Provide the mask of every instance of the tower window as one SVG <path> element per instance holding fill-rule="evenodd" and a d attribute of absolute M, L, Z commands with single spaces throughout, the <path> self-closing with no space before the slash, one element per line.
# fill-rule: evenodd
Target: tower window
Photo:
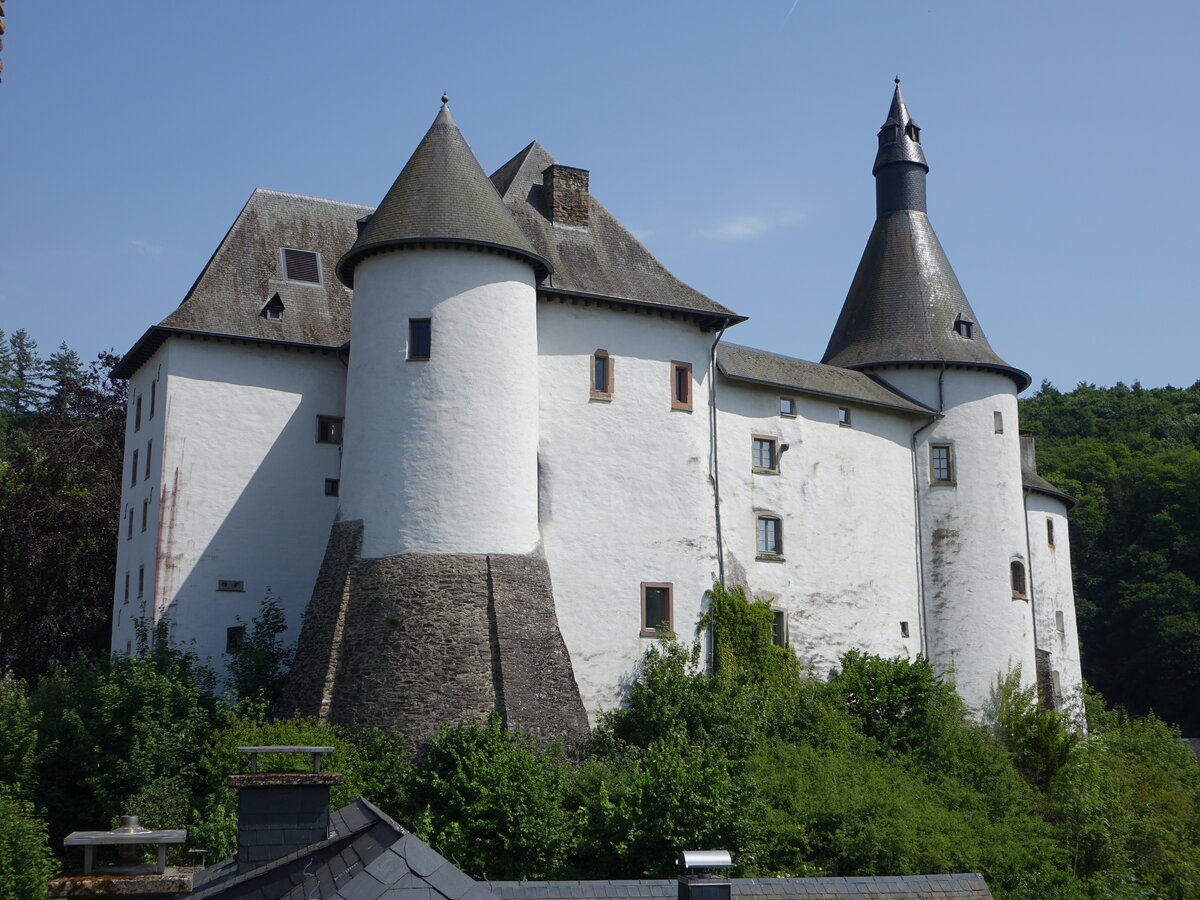
<path fill-rule="evenodd" d="M 973 339 L 973 330 L 974 322 L 960 318 L 954 322 L 954 331 L 962 337 L 966 339 Z"/>
<path fill-rule="evenodd" d="M 1055 614 L 1056 631 L 1061 635 L 1065 635 L 1065 619 L 1063 611 L 1059 610 Z"/>
<path fill-rule="evenodd" d="M 692 364 L 685 362 L 671 361 L 671 409 L 691 411 L 693 407 L 692 394 Z"/>
<path fill-rule="evenodd" d="M 852 427 L 851 412 L 850 408 L 841 407 L 838 411 L 838 421 L 840 426 L 848 427 Z"/>
<path fill-rule="evenodd" d="M 781 556 L 783 551 L 782 542 L 782 523 L 779 518 L 772 516 L 760 516 L 757 518 L 756 537 L 757 553 L 759 557 L 777 558 Z"/>
<path fill-rule="evenodd" d="M 1047 517 L 1046 521 L 1047 541 L 1048 546 L 1052 548 L 1055 547 L 1055 542 L 1054 523 L 1053 519 Z"/>
<path fill-rule="evenodd" d="M 778 474 L 778 440 L 775 436 L 753 435 L 752 440 L 752 467 L 754 472 L 774 474 Z"/>
<path fill-rule="evenodd" d="M 152 441 L 148 441 L 146 453 L 144 473 L 144 479 L 149 479 L 151 472 L 152 444 Z"/>
<path fill-rule="evenodd" d="M 127 540 L 132 539 L 134 516 L 133 508 L 130 506 L 127 510 L 128 515 L 127 518 Z"/>
<path fill-rule="evenodd" d="M 142 417 L 142 396 L 140 395 L 136 398 L 135 405 L 135 419 L 134 426 L 135 432 L 141 429 L 140 428 Z"/>
<path fill-rule="evenodd" d="M 141 530 L 143 533 L 147 530 L 148 516 L 148 511 L 149 503 L 148 499 L 144 499 L 142 507 Z"/>
<path fill-rule="evenodd" d="M 324 481 L 325 487 L 324 492 L 326 496 L 336 497 L 339 496 L 340 479 L 326 478 Z"/>
<path fill-rule="evenodd" d="M 642 609 L 641 636 L 650 637 L 656 636 L 662 631 L 670 632 L 673 628 L 672 613 L 672 600 L 673 586 L 669 583 L 641 583 L 641 603 Z"/>
<path fill-rule="evenodd" d="M 1012 595 L 1014 599 L 1024 599 L 1027 597 L 1026 584 L 1026 573 L 1024 565 L 1020 560 L 1013 560 L 1010 564 L 1010 575 L 1011 579 Z"/>
<path fill-rule="evenodd" d="M 313 251 L 282 248 L 282 254 L 284 277 L 286 281 L 314 284 L 321 284 L 321 275 L 319 254 Z"/>
<path fill-rule="evenodd" d="M 909 621 L 901 621 L 900 623 L 901 637 L 906 639 L 910 637 Z"/>
<path fill-rule="evenodd" d="M 135 449 L 132 454 L 131 471 L 131 478 L 130 482 L 131 486 L 136 486 L 137 480 L 137 476 L 139 465 L 139 451 Z"/>
<path fill-rule="evenodd" d="M 408 360 L 428 360 L 431 356 L 431 319 L 409 319 L 409 345 Z"/>
<path fill-rule="evenodd" d="M 787 617 L 783 610 L 774 609 L 772 612 L 772 642 L 775 646 L 784 647 L 788 647 Z"/>
<path fill-rule="evenodd" d="M 127 570 L 124 574 L 124 585 L 123 602 L 128 604 L 130 597 L 130 572 Z"/>
<path fill-rule="evenodd" d="M 795 398 L 788 397 L 780 397 L 780 415 L 784 417 L 797 417 Z"/>
<path fill-rule="evenodd" d="M 591 358 L 590 399 L 611 400 L 613 392 L 613 362 L 607 350 L 597 349 Z"/>
<path fill-rule="evenodd" d="M 138 570 L 137 591 L 137 596 L 140 600 L 144 595 L 144 565 L 140 565 Z"/>
<path fill-rule="evenodd" d="M 1001 411 L 994 411 L 994 432 L 997 434 L 1003 434 L 1004 430 L 1003 415 Z"/>
<path fill-rule="evenodd" d="M 930 470 L 932 482 L 946 484 L 954 483 L 954 468 L 953 447 L 948 444 L 933 444 L 930 448 Z"/>
<path fill-rule="evenodd" d="M 156 407 L 156 396 L 157 378 L 151 382 L 150 389 L 150 398 L 148 418 L 152 420 L 154 418 Z"/>
<path fill-rule="evenodd" d="M 343 418 L 331 416 L 317 415 L 317 443 L 342 444 Z"/>

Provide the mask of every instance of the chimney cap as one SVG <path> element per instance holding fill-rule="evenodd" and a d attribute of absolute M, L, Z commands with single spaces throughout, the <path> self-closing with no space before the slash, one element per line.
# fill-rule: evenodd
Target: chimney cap
<path fill-rule="evenodd" d="M 683 868 L 690 869 L 732 867 L 731 853 L 724 850 L 701 850 L 699 851 L 681 851 L 678 864 Z"/>
<path fill-rule="evenodd" d="M 237 748 L 238 752 L 249 754 L 250 758 L 250 773 L 257 773 L 257 756 L 261 753 L 298 753 L 311 754 L 313 765 L 313 773 L 321 773 L 321 755 L 334 752 L 335 748 L 331 746 L 306 746 L 284 745 L 272 745 L 270 746 L 245 746 Z"/>

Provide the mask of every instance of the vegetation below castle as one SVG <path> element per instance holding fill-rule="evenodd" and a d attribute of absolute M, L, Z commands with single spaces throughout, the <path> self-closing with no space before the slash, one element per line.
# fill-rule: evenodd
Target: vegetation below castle
<path fill-rule="evenodd" d="M 803 672 L 792 653 L 771 645 L 771 608 L 717 588 L 712 599 L 715 673 L 702 672 L 699 646 L 663 640 L 647 653 L 624 708 L 608 716 L 570 758 L 508 733 L 498 720 L 444 727 L 417 762 L 406 761 L 398 739 L 369 729 L 266 716 L 267 698 L 281 656 L 280 621 L 269 602 L 249 632 L 239 675 L 245 696 L 211 697 L 211 678 L 186 655 L 145 634 L 141 657 L 77 662 L 29 686 L 12 678 L 0 682 L 0 826 L 24 840 L 18 858 L 0 844 L 0 872 L 18 860 L 40 860 L 39 878 L 53 865 L 34 808 L 44 810 L 53 847 L 68 830 L 110 827 L 118 813 L 135 813 L 150 827 L 188 827 L 189 845 L 219 859 L 234 850 L 236 802 L 224 776 L 246 766 L 236 746 L 329 744 L 337 748 L 325 767 L 347 776 L 332 798 L 336 806 L 364 794 L 475 877 L 498 879 L 667 877 L 680 848 L 719 847 L 731 850 L 740 875 L 835 875 L 980 871 L 998 898 L 1182 898 L 1200 895 L 1200 768 L 1174 728 L 1155 718 L 1134 719 L 1089 700 L 1086 736 L 1056 713 L 1038 710 L 1014 673 L 1000 685 L 986 725 L 970 724 L 958 695 L 923 661 L 886 660 L 851 651 L 828 682 Z M 261 767 L 292 766 L 295 757 L 267 758 Z"/>

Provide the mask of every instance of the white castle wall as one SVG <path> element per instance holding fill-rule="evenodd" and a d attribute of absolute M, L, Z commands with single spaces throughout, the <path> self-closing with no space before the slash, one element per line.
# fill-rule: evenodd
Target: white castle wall
<path fill-rule="evenodd" d="M 1026 504 L 1038 648 L 1051 652 L 1051 670 L 1066 710 L 1082 714 L 1080 653 L 1074 600 L 1066 508 L 1063 502 L 1047 495 L 1030 492 L 1026 496 Z M 1053 523 L 1054 545 L 1049 544 L 1047 521 Z"/>
<path fill-rule="evenodd" d="M 364 260 L 356 269 L 351 356 L 347 378 L 345 460 L 340 518 L 364 520 L 363 556 L 369 558 L 405 553 L 530 553 L 537 546 L 538 341 L 533 273 L 529 265 L 503 256 L 457 250 L 414 250 L 381 254 Z M 432 318 L 432 353 L 426 362 L 406 358 L 410 318 Z"/>
<path fill-rule="evenodd" d="M 585 707 L 591 716 L 617 705 L 623 685 L 653 639 L 641 637 L 641 583 L 656 582 L 673 584 L 675 632 L 681 640 L 691 640 L 716 571 L 713 494 L 709 478 L 708 360 L 714 336 L 665 317 L 543 301 L 538 304 L 540 399 L 540 523 L 544 550 L 549 563 L 561 631 L 568 647 Z M 612 354 L 614 394 L 611 400 L 590 399 L 590 357 L 599 348 Z M 671 360 L 693 364 L 693 412 L 671 409 Z"/>
<path fill-rule="evenodd" d="M 787 613 L 789 645 L 821 674 L 827 674 L 843 651 L 856 647 L 888 657 L 913 658 L 922 651 L 910 437 L 922 420 L 852 405 L 850 426 L 839 425 L 838 409 L 849 404 L 770 388 L 758 388 L 722 381 L 719 389 L 722 526 L 728 582 L 747 584 L 753 594 Z M 776 436 L 790 447 L 780 455 L 779 474 L 754 473 L 752 463 L 752 438 L 755 434 Z M 757 558 L 757 516 L 768 513 L 782 518 L 783 559 Z M 780 416 L 780 397 L 794 398 L 797 417 Z M 908 623 L 908 638 L 902 637 L 902 622 Z"/>
<path fill-rule="evenodd" d="M 916 467 L 921 493 L 921 530 L 928 646 L 931 660 L 942 672 L 953 669 L 960 693 L 971 709 L 985 708 L 997 675 L 1019 664 L 1024 683 L 1031 684 L 1035 677 L 1033 619 L 1029 599 L 1014 599 L 1010 579 L 1010 563 L 1018 559 L 1028 569 L 1015 384 L 1003 375 L 975 370 L 949 369 L 942 374 L 934 367 L 884 370 L 878 374 L 898 389 L 932 407 L 944 409 L 944 417 L 919 435 Z M 930 444 L 951 443 L 955 462 L 955 481 L 953 485 L 930 483 Z M 1003 432 L 996 433 L 995 413 L 1002 416 Z"/>
<path fill-rule="evenodd" d="M 316 442 L 318 415 L 342 416 L 344 369 L 333 354 L 173 337 L 132 380 L 137 386 L 152 373 L 159 373 L 158 401 L 165 432 L 157 442 L 159 464 L 154 519 L 143 542 L 118 559 L 117 590 L 123 590 L 123 568 L 141 552 L 149 565 L 158 557 L 153 580 L 147 573 L 146 614 L 169 619 L 174 638 L 193 642 L 197 654 L 221 662 L 228 627 L 252 619 L 268 589 L 284 603 L 293 636 L 313 587 L 338 500 L 325 495 L 325 479 L 339 477 L 340 447 Z M 218 580 L 244 582 L 244 592 L 218 591 Z M 114 648 L 123 649 L 120 638 L 131 639 L 132 631 L 114 632 Z"/>

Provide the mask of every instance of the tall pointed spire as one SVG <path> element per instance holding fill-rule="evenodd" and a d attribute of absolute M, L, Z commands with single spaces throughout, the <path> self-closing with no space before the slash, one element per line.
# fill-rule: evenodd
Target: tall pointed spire
<path fill-rule="evenodd" d="M 339 279 L 352 288 L 355 268 L 366 256 L 407 246 L 446 243 L 504 253 L 530 262 L 540 279 L 551 269 L 549 263 L 534 250 L 477 160 L 452 117 L 446 94 L 435 120 L 374 213 L 367 219 L 356 242 L 336 266 Z"/>
<path fill-rule="evenodd" d="M 991 349 L 926 214 L 925 179 L 929 169 L 920 142 L 920 130 L 909 114 L 897 80 L 888 117 L 878 134 L 879 146 L 872 172 L 876 180 L 877 218 L 822 362 L 856 370 L 892 364 L 949 364 L 990 369 L 1010 375 L 1022 390 L 1030 384 L 1029 375 L 1008 365 Z"/>

